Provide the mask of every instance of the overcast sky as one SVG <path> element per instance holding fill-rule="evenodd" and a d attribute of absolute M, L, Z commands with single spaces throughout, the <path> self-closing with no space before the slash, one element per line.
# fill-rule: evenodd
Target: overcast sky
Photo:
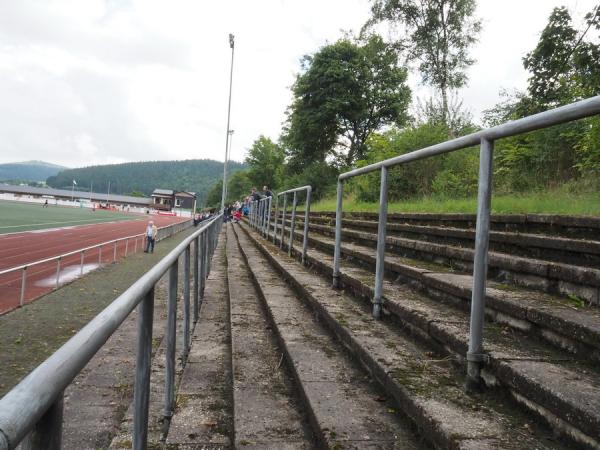
<path fill-rule="evenodd" d="M 298 71 L 301 56 L 339 38 L 344 30 L 358 30 L 368 17 L 369 0 L 270 0 L 209 2 L 194 0 L 60 0 L 0 0 L 0 162 L 42 160 L 72 167 L 130 161 L 201 158 L 224 159 L 230 62 L 229 32 L 236 35 L 231 126 L 233 130 L 232 159 L 243 160 L 247 148 L 261 134 L 277 139 L 291 98 L 289 89 Z M 534 47 L 553 6 L 567 5 L 578 22 L 585 13 L 591 11 L 597 0 L 479 0 L 478 14 L 483 20 L 483 31 L 472 53 L 478 62 L 469 70 L 469 87 L 460 92 L 466 106 L 478 121 L 481 112 L 498 102 L 500 88 L 524 89 L 527 77 L 520 58 Z M 409 82 L 417 95 L 428 95 L 415 73 Z"/>

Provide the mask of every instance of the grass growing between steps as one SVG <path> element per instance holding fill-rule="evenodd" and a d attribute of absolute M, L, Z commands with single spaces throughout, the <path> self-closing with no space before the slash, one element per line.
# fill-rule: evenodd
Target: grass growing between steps
<path fill-rule="evenodd" d="M 557 190 L 525 194 L 499 195 L 492 196 L 492 214 L 523 214 L 527 213 L 596 216 L 600 216 L 600 193 L 595 192 L 583 193 L 571 193 L 562 188 Z M 399 202 L 391 202 L 388 206 L 388 213 L 476 213 L 477 205 L 477 198 L 447 198 L 425 197 Z M 360 202 L 351 196 L 344 199 L 343 208 L 344 212 L 378 212 L 379 203 Z M 315 203 L 311 207 L 311 211 L 317 212 L 336 211 L 335 198 L 328 198 Z"/>

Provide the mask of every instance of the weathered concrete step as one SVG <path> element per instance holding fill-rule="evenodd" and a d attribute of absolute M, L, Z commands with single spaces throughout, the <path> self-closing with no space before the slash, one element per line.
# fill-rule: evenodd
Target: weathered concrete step
<path fill-rule="evenodd" d="M 600 269 L 523 257 L 489 251 L 488 268 L 488 276 L 520 286 L 539 290 L 553 294 L 575 296 L 594 305 L 600 305 Z M 474 256 L 474 250 L 450 245 L 439 244 L 431 242 L 388 236 L 386 240 L 386 250 L 400 255 L 441 264 L 466 272 L 472 271 L 472 263 Z M 350 230 L 343 230 L 342 237 L 343 241 L 349 241 L 358 242 L 374 248 L 377 244 L 377 234 Z M 310 229 L 322 235 L 331 237 L 335 235 L 334 227 L 319 225 L 311 225 Z"/>
<path fill-rule="evenodd" d="M 492 230 L 555 235 L 560 235 L 566 237 L 573 237 L 585 239 L 596 239 L 600 230 L 600 218 L 587 216 L 572 216 L 541 214 L 492 214 L 491 219 L 491 226 Z M 475 228 L 476 220 L 476 214 L 400 213 L 388 213 L 388 223 L 403 223 L 419 225 L 438 225 L 461 228 Z M 378 213 L 356 212 L 352 213 L 343 213 L 343 219 L 378 221 Z M 310 217 L 315 218 L 323 217 L 335 220 L 335 212 L 311 212 Z"/>
<path fill-rule="evenodd" d="M 243 235 L 238 235 L 240 242 L 240 250 L 245 257 L 261 292 L 265 307 L 291 370 L 304 399 L 316 437 L 322 447 L 334 449 L 395 449 L 422 448 L 419 440 L 412 432 L 409 425 L 386 400 L 376 388 L 375 384 L 338 351 L 332 338 L 315 320 L 313 313 L 299 300 L 295 294 Z"/>
<path fill-rule="evenodd" d="M 600 434 L 600 386 L 597 366 L 569 360 L 568 356 L 530 340 L 526 336 L 511 334 L 488 325 L 486 329 L 485 342 L 489 361 L 486 367 L 490 384 L 498 381 L 526 406 L 546 419 L 559 432 L 563 433 L 582 445 L 592 448 L 599 446 Z M 430 342 L 440 350 L 446 350 L 460 358 L 466 354 L 468 343 L 468 317 L 442 303 L 435 302 L 404 286 L 386 281 L 384 285 L 385 308 L 422 339 Z M 350 264 L 344 264 L 341 282 L 369 301 L 373 297 L 372 272 Z M 309 263 L 330 276 L 333 267 L 331 255 L 311 249 L 308 259 Z"/>
<path fill-rule="evenodd" d="M 156 448 L 162 446 L 170 422 L 164 417 L 165 375 L 166 345 L 166 329 L 168 294 L 167 290 L 168 278 L 168 272 L 161 281 L 159 288 L 155 290 L 153 332 L 153 354 L 152 358 L 149 405 L 148 436 L 148 446 Z M 178 388 L 183 372 L 183 293 L 183 255 L 179 262 L 178 290 L 177 315 L 176 342 L 175 387 Z M 109 449 L 113 450 L 130 449 L 132 445 L 133 423 L 133 403 L 130 404 L 120 424 L 120 429 L 112 438 Z M 78 450 L 88 447 L 77 447 Z M 135 359 L 135 352 L 131 358 Z M 103 448 L 96 445 L 94 448 Z"/>
<path fill-rule="evenodd" d="M 262 309 L 262 305 L 244 261 L 239 256 L 239 249 L 232 229 L 227 226 L 227 274 L 229 290 L 234 418 L 234 436 L 235 448 L 254 449 L 310 449 L 314 446 L 309 424 L 301 409 L 301 403 L 294 391 L 294 387 L 286 370 L 286 366 L 281 363 L 283 356 L 277 345 L 275 336 Z"/>
<path fill-rule="evenodd" d="M 489 237 L 491 250 L 500 253 L 507 253 L 532 258 L 553 261 L 582 266 L 595 267 L 600 267 L 600 242 L 598 238 L 600 234 L 591 239 L 578 239 L 529 233 L 491 230 Z M 473 248 L 475 240 L 475 229 L 432 225 L 418 225 L 407 223 L 389 222 L 387 226 L 387 235 L 462 247 Z M 342 225 L 345 229 L 357 231 L 376 231 L 378 227 L 378 221 L 344 219 Z M 311 217 L 310 224 L 325 226 L 335 226 L 330 217 Z M 299 218 L 298 225 L 300 229 L 303 225 L 303 217 Z"/>
<path fill-rule="evenodd" d="M 554 438 L 551 429 L 539 426 L 506 399 L 493 394 L 467 396 L 461 388 L 462 377 L 451 360 L 440 356 L 410 341 L 393 324 L 375 321 L 361 303 L 353 297 L 331 289 L 328 281 L 311 273 L 271 246 L 261 246 L 268 259 L 311 306 L 344 345 L 377 379 L 404 412 L 411 418 L 427 441 L 439 448 L 565 448 Z M 258 263 L 261 259 L 255 256 L 251 258 Z M 245 245 L 244 252 L 253 253 Z"/>
<path fill-rule="evenodd" d="M 207 280 L 199 317 L 192 335 L 191 347 L 176 395 L 176 408 L 170 423 L 166 443 L 169 449 L 190 449 L 195 448 L 218 449 L 232 449 L 230 436 L 232 432 L 230 342 L 228 319 L 226 264 L 223 233 L 213 257 L 211 272 Z"/>
<path fill-rule="evenodd" d="M 559 347 L 584 358 L 600 361 L 600 311 L 595 307 L 583 306 L 574 302 L 569 298 L 549 295 L 541 292 L 512 287 L 489 280 L 486 298 L 486 314 L 493 320 L 533 334 Z M 386 253 L 385 267 L 386 271 L 434 297 L 464 310 L 469 310 L 472 290 L 472 275 L 453 273 L 443 266 L 419 261 Z M 374 270 L 375 264 L 375 248 L 352 243 L 342 243 L 342 254 Z M 316 237 L 312 235 L 309 239 L 309 245 L 332 255 L 334 244 L 333 239 L 322 236 Z"/>

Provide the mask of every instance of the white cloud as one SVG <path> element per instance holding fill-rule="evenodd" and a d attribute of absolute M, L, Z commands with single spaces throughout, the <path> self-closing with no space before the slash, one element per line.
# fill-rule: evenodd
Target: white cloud
<path fill-rule="evenodd" d="M 299 68 L 299 58 L 340 37 L 342 30 L 359 29 L 369 14 L 368 0 L 292 0 L 204 2 L 181 0 L 166 2 L 159 0 L 106 1 L 96 0 L 19 0 L 0 3 L 0 162 L 37 159 L 73 166 L 113 162 L 159 159 L 212 158 L 222 160 L 225 146 L 230 57 L 227 35 L 232 31 L 236 37 L 231 129 L 235 129 L 231 156 L 238 161 L 260 133 L 277 139 L 291 96 L 289 89 Z M 469 70 L 470 84 L 462 93 L 466 105 L 477 115 L 497 102 L 500 88 L 524 88 L 526 79 L 520 58 L 533 47 L 552 7 L 567 2 L 579 17 L 594 6 L 594 0 L 538 0 L 530 2 L 480 0 L 479 14 L 484 18 L 484 31 L 473 53 L 479 62 Z M 410 77 L 418 95 L 428 91 L 418 85 L 418 76 Z"/>

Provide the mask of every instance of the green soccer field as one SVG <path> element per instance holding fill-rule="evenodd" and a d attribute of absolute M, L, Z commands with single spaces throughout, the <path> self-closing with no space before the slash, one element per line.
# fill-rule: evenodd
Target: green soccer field
<path fill-rule="evenodd" d="M 93 211 L 88 208 L 78 208 L 57 206 L 49 205 L 46 209 L 40 204 L 5 201 L 0 201 L 0 234 L 36 230 L 82 225 L 105 222 L 133 220 L 137 217 L 117 212 L 99 210 Z"/>

